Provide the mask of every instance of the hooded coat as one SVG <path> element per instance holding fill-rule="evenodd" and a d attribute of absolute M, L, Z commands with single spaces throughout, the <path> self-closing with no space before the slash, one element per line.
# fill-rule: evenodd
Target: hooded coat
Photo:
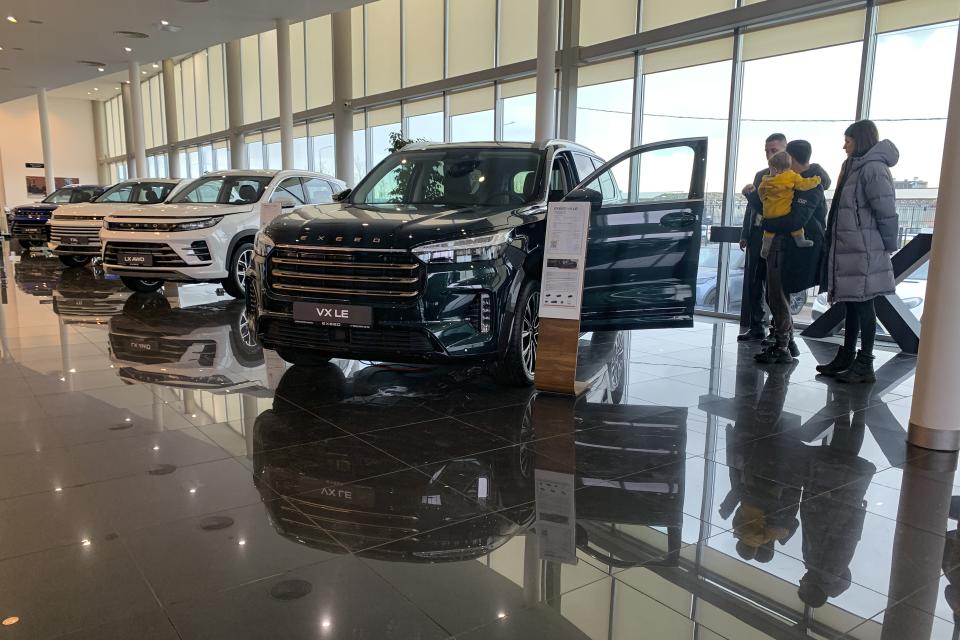
<path fill-rule="evenodd" d="M 898 247 L 898 216 L 895 206 L 895 191 L 890 168 L 896 165 L 900 154 L 892 142 L 883 139 L 863 155 L 850 158 L 847 163 L 841 189 L 834 197 L 840 199 L 828 224 L 826 262 L 823 281 L 834 302 L 860 302 L 895 293 L 894 273 L 890 256 Z"/>

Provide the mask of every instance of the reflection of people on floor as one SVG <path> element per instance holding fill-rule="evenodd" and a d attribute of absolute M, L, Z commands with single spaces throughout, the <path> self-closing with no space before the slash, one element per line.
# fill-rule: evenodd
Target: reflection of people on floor
<path fill-rule="evenodd" d="M 802 601 L 814 608 L 823 606 L 828 598 L 837 597 L 849 588 L 851 581 L 850 565 L 863 531 L 867 505 L 864 498 L 876 469 L 874 464 L 858 456 L 865 434 L 865 410 L 873 385 L 844 386 L 831 384 L 837 416 L 828 442 L 808 448 L 803 481 L 803 499 L 799 510 L 802 529 L 802 554 L 807 573 L 801 578 L 798 593 Z"/>
<path fill-rule="evenodd" d="M 801 491 L 794 478 L 798 456 L 805 450 L 795 439 L 794 434 L 784 430 L 782 415 L 790 375 L 797 366 L 792 364 L 765 366 L 767 377 L 755 406 L 744 401 L 745 410 L 738 414 L 736 424 L 727 426 L 727 462 L 730 468 L 730 491 L 721 504 L 720 514 L 725 520 L 736 510 L 733 519 L 734 536 L 737 540 L 737 553 L 745 559 L 767 562 L 773 559 L 775 543 L 785 544 L 798 528 L 797 514 Z"/>

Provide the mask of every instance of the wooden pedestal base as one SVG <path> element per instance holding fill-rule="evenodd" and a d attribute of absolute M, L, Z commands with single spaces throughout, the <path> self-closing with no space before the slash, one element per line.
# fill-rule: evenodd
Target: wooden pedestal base
<path fill-rule="evenodd" d="M 535 376 L 535 386 L 538 391 L 569 396 L 578 396 L 588 390 L 589 385 L 576 381 L 577 356 L 580 320 L 557 319 L 541 317 Z"/>

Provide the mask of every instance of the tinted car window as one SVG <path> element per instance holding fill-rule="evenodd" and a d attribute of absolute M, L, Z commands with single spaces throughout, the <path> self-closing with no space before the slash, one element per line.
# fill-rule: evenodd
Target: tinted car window
<path fill-rule="evenodd" d="M 574 153 L 573 156 L 578 175 L 578 181 L 585 179 L 585 178 L 596 169 L 590 157 L 579 153 Z"/>
<path fill-rule="evenodd" d="M 46 203 L 63 204 L 70 203 L 71 199 L 74 194 L 74 189 L 70 188 L 63 188 L 55 191 L 44 199 L 42 202 Z"/>
<path fill-rule="evenodd" d="M 175 203 L 241 204 L 251 204 L 257 202 L 263 194 L 264 190 L 272 178 L 265 176 L 250 177 L 238 176 L 212 176 L 199 179 L 190 185 L 178 196 L 170 202 Z"/>
<path fill-rule="evenodd" d="M 282 180 L 270 201 L 274 202 L 278 202 L 283 199 L 294 199 L 297 203 L 302 204 L 307 202 L 299 176 Z"/>
<path fill-rule="evenodd" d="M 517 191 L 519 175 L 524 173 L 524 183 L 528 173 L 538 174 L 542 156 L 540 152 L 521 149 L 475 149 L 452 148 L 397 153 L 388 158 L 364 179 L 350 199 L 356 204 L 395 204 L 473 206 L 522 205 L 533 201 L 537 194 Z"/>
<path fill-rule="evenodd" d="M 328 181 L 317 178 L 308 178 L 303 180 L 306 198 L 308 203 L 315 204 L 332 202 L 333 189 Z"/>
<path fill-rule="evenodd" d="M 100 196 L 96 201 L 101 202 L 126 203 L 131 202 L 133 190 L 133 185 L 119 185 L 112 188 Z"/>

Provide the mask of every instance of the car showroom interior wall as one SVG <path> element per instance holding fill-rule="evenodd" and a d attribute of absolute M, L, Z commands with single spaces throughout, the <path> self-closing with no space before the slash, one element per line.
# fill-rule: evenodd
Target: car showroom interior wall
<path fill-rule="evenodd" d="M 44 168 L 26 169 L 26 163 L 43 163 L 37 99 L 32 96 L 0 104 L 0 160 L 2 167 L 3 188 L 0 192 L 0 207 L 15 206 L 29 201 L 26 185 L 26 176 L 44 176 Z M 52 135 L 52 147 L 56 177 L 76 178 L 82 183 L 97 183 L 97 167 L 94 136 L 93 113 L 90 100 L 48 97 L 49 113 Z"/>

